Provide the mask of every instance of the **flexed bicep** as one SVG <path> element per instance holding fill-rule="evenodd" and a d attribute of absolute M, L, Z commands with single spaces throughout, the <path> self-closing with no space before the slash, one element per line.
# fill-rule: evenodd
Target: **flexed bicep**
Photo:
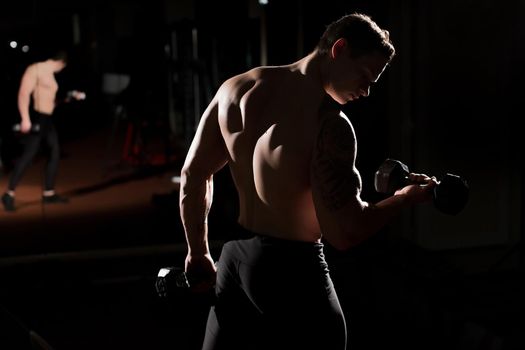
<path fill-rule="evenodd" d="M 322 124 L 318 137 L 312 164 L 312 178 L 314 189 L 322 201 L 322 205 L 331 211 L 336 211 L 342 208 L 355 199 L 359 194 L 361 190 L 361 179 L 355 166 L 356 154 L 356 139 L 353 129 L 347 120 L 342 117 L 338 117 L 327 120 Z"/>
<path fill-rule="evenodd" d="M 354 230 L 359 230 L 362 225 L 362 213 L 367 204 L 361 200 L 360 195 L 362 187 L 361 178 L 355 165 L 357 146 L 354 131 L 349 121 L 343 115 L 325 120 L 320 130 L 312 160 L 311 177 L 313 198 L 317 216 L 323 236 L 334 246 L 341 249 L 346 249 L 352 245 L 355 237 Z"/>

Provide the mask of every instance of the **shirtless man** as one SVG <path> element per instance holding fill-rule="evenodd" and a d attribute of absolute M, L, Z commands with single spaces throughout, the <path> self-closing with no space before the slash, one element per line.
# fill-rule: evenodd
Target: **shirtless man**
<path fill-rule="evenodd" d="M 65 67 L 67 62 L 67 54 L 61 51 L 52 57 L 44 61 L 34 63 L 28 66 L 22 77 L 18 94 L 18 105 L 21 121 L 17 128 L 22 134 L 27 134 L 23 153 L 16 163 L 10 177 L 7 190 L 2 197 L 2 202 L 6 211 L 15 211 L 15 188 L 37 152 L 42 141 L 46 142 L 50 149 L 50 153 L 45 173 L 44 189 L 42 199 L 44 203 L 57 203 L 66 202 L 67 199 L 56 194 L 54 189 L 60 154 L 59 149 L 58 136 L 52 120 L 52 116 L 56 105 L 56 97 L 58 86 L 55 75 Z M 66 101 L 71 99 L 82 100 L 86 95 L 82 92 L 74 91 L 68 94 Z M 33 109 L 30 114 L 31 101 Z"/>
<path fill-rule="evenodd" d="M 345 320 L 324 258 L 322 238 L 336 249 L 345 250 L 355 246 L 375 233 L 409 205 L 430 201 L 435 179 L 422 174 L 411 174 L 412 179 L 425 185 L 411 185 L 398 190 L 393 196 L 374 204 L 361 199 L 361 178 L 356 168 L 357 142 L 352 125 L 341 109 L 341 105 L 368 95 L 372 84 L 376 83 L 394 55 L 394 49 L 387 32 L 381 29 L 366 15 L 354 14 L 343 17 L 328 27 L 313 52 L 296 62 L 285 66 L 256 68 L 227 80 L 220 88 L 204 113 L 182 169 L 180 196 L 181 216 L 186 234 L 188 249 L 185 266 L 188 276 L 198 276 L 203 281 L 194 288 L 200 291 L 215 285 L 216 301 L 209 314 L 203 349 L 345 349 L 347 337 Z M 240 212 L 238 219 L 240 230 L 247 238 L 225 242 L 216 268 L 208 246 L 207 216 L 212 203 L 213 174 L 228 163 L 239 195 Z"/>

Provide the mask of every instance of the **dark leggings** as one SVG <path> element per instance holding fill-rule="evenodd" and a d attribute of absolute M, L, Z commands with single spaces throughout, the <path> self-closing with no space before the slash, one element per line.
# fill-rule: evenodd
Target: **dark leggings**
<path fill-rule="evenodd" d="M 204 342 L 203 350 L 234 349 L 301 349 L 346 350 L 346 326 L 344 316 L 326 264 L 321 243 L 310 243 L 284 240 L 256 234 L 253 238 L 231 241 L 224 244 L 218 264 L 218 272 L 216 286 L 216 301 L 209 314 Z"/>
<path fill-rule="evenodd" d="M 24 144 L 24 150 L 21 156 L 16 163 L 9 181 L 8 190 L 14 191 L 21 178 L 37 153 L 42 142 L 46 143 L 49 149 L 49 156 L 45 171 L 44 190 L 53 190 L 55 185 L 55 181 L 57 173 L 60 155 L 58 137 L 55 127 L 52 120 L 52 116 L 43 114 L 34 111 L 31 116 L 32 124 L 41 126 L 38 132 L 31 132 L 24 136 L 23 142 Z"/>

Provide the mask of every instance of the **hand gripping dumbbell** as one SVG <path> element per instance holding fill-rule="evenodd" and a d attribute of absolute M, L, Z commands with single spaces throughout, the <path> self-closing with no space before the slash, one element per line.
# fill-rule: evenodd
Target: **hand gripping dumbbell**
<path fill-rule="evenodd" d="M 38 133 L 40 130 L 40 125 L 38 124 L 32 124 L 31 127 L 30 132 L 33 133 Z M 12 130 L 16 133 L 20 133 L 21 131 L 21 124 L 19 123 L 13 125 Z"/>
<path fill-rule="evenodd" d="M 453 174 L 447 173 L 443 178 L 439 180 L 438 184 L 433 191 L 433 201 L 436 208 L 445 214 L 456 215 L 463 210 L 467 203 L 469 195 L 469 187 L 466 181 L 462 177 Z M 409 178 L 409 168 L 400 161 L 392 159 L 386 159 L 375 173 L 374 184 L 377 192 L 387 194 L 392 194 L 397 190 L 413 183 Z"/>

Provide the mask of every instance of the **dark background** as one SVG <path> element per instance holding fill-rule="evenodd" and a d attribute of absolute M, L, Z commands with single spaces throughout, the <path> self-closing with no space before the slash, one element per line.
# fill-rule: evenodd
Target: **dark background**
<path fill-rule="evenodd" d="M 345 255 L 326 249 L 349 323 L 353 349 L 372 349 L 394 344 L 405 347 L 447 349 L 524 349 L 523 246 L 524 156 L 521 127 L 525 52 L 525 4 L 520 0 L 368 1 L 271 1 L 264 7 L 254 0 L 216 1 L 105 0 L 80 1 L 50 0 L 16 1 L 3 4 L 0 13 L 0 104 L 2 139 L 1 155 L 4 172 L 9 172 L 15 153 L 7 131 L 18 118 L 15 102 L 19 79 L 26 65 L 56 48 L 65 48 L 71 57 L 69 65 L 58 77 L 62 91 L 79 88 L 89 96 L 82 108 L 70 106 L 59 109 L 57 119 L 65 143 L 113 124 L 116 106 L 125 106 L 129 119 L 155 121 L 164 126 L 175 151 L 183 155 L 192 137 L 196 120 L 223 80 L 262 63 L 276 65 L 292 63 L 312 50 L 326 25 L 344 14 L 357 11 L 369 14 L 380 26 L 388 29 L 398 54 L 368 98 L 344 107 L 356 130 L 359 146 L 357 163 L 364 181 L 363 197 L 373 202 L 381 198 L 373 189 L 373 173 L 386 157 L 400 159 L 414 171 L 441 176 L 448 172 L 464 176 L 470 185 L 470 201 L 463 212 L 453 217 L 437 212 L 431 205 L 407 211 L 371 240 Z M 74 264 L 16 264 L 5 271 L 4 289 L 6 313 L 37 332 L 57 349 L 104 348 L 193 348 L 198 341 L 206 311 L 199 297 L 181 295 L 168 302 L 157 299 L 149 287 L 157 268 L 184 255 L 183 241 L 163 234 L 165 244 L 182 244 L 177 256 L 152 253 L 142 259 L 106 258 Z M 210 217 L 211 238 L 219 241 L 235 215 L 236 199 L 227 170 L 216 175 L 216 201 Z M 131 79 L 128 88 L 121 93 L 113 93 L 104 83 L 109 74 Z M 19 284 L 24 272 L 41 278 Z M 80 116 L 72 120 L 59 116 L 72 112 Z M 16 50 L 8 46 L 11 39 L 20 43 Z M 21 51 L 22 44 L 31 47 L 27 53 Z M 180 220 L 174 207 L 172 221 Z"/>

